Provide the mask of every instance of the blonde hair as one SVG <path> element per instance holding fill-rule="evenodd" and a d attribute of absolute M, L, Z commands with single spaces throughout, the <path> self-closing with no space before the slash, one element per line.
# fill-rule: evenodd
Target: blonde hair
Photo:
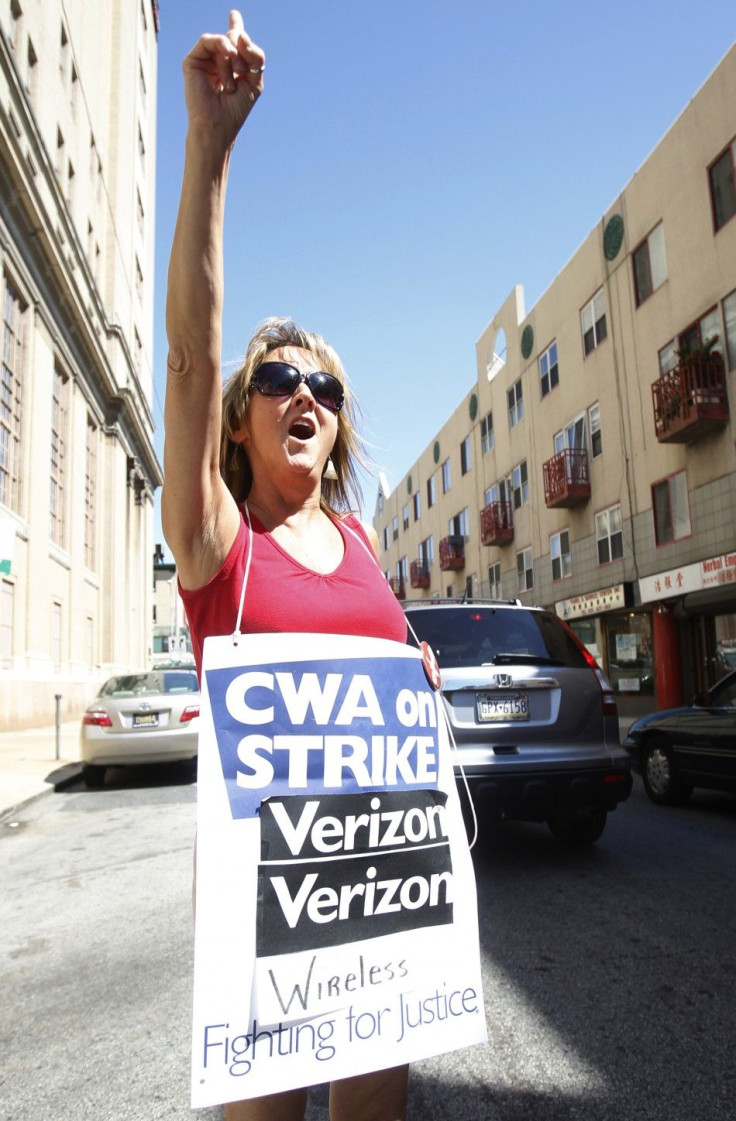
<path fill-rule="evenodd" d="M 322 369 L 336 377 L 343 386 L 344 404 L 337 416 L 337 436 L 330 455 L 337 479 L 322 478 L 321 505 L 335 514 L 361 509 L 362 495 L 357 469 L 370 470 L 370 463 L 364 443 L 357 430 L 356 417 L 360 409 L 351 391 L 341 362 L 336 352 L 321 336 L 305 331 L 290 318 L 270 317 L 259 325 L 249 343 L 242 365 L 227 378 L 224 388 L 220 454 L 220 466 L 222 477 L 236 501 L 241 502 L 247 498 L 253 479 L 251 466 L 244 446 L 233 438 L 241 428 L 248 408 L 252 377 L 269 353 L 282 347 L 295 347 L 308 351 L 317 358 Z"/>

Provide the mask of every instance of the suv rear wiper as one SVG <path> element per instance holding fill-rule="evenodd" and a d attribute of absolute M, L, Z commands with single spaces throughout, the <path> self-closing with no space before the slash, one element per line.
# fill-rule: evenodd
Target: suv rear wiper
<path fill-rule="evenodd" d="M 502 652 L 496 654 L 491 662 L 482 663 L 485 665 L 505 665 L 519 663 L 534 665 L 561 666 L 565 664 L 563 661 L 548 657 L 521 653 Z"/>

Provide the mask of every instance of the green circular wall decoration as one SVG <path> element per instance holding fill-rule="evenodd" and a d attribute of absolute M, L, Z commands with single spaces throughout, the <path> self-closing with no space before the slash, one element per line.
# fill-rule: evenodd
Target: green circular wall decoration
<path fill-rule="evenodd" d="M 478 400 L 477 396 L 474 392 L 471 396 L 469 404 L 469 413 L 471 421 L 475 421 L 478 411 Z"/>
<path fill-rule="evenodd" d="M 439 463 L 440 451 L 440 446 L 438 441 L 436 441 L 433 448 L 433 458 L 435 463 Z"/>
<path fill-rule="evenodd" d="M 619 252 L 623 241 L 624 233 L 624 224 L 623 219 L 620 214 L 615 214 L 610 219 L 604 228 L 603 241 L 604 254 L 607 260 L 611 261 L 615 259 Z"/>
<path fill-rule="evenodd" d="M 413 490 L 412 483 L 412 479 L 411 475 L 409 475 L 407 481 L 407 490 L 409 495 L 411 495 Z"/>
<path fill-rule="evenodd" d="M 528 359 L 532 352 L 534 344 L 534 334 L 532 326 L 528 324 L 523 330 L 521 340 L 521 352 L 524 359 Z"/>

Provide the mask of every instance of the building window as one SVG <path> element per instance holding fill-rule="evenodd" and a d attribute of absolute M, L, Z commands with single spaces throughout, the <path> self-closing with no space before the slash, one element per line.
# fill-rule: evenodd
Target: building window
<path fill-rule="evenodd" d="M 518 587 L 520 592 L 530 590 L 534 587 L 533 572 L 533 560 L 531 546 L 517 553 L 517 567 Z"/>
<path fill-rule="evenodd" d="M 623 557 L 623 540 L 620 503 L 596 514 L 595 521 L 598 558 L 599 566 Z"/>
<path fill-rule="evenodd" d="M 23 383 L 24 379 L 24 320 L 26 307 L 10 280 L 5 276 L 2 364 L 2 384 L 0 388 L 0 502 L 18 513 L 20 505 L 20 473 Z"/>
<path fill-rule="evenodd" d="M 60 30 L 60 45 L 59 66 L 63 82 L 66 86 L 68 80 L 70 52 L 69 39 L 66 29 L 62 22 Z"/>
<path fill-rule="evenodd" d="M 421 516 L 421 494 L 418 489 L 413 496 L 412 502 L 413 504 L 413 518 L 415 522 L 419 520 Z"/>
<path fill-rule="evenodd" d="M 588 409 L 588 416 L 590 436 L 591 452 L 591 457 L 595 458 L 602 454 L 602 439 L 600 415 L 600 407 L 597 402 Z"/>
<path fill-rule="evenodd" d="M 399 532 L 399 520 L 397 515 L 392 520 L 392 537 L 393 541 L 398 540 Z"/>
<path fill-rule="evenodd" d="M 143 204 L 139 190 L 136 190 L 136 204 L 137 222 L 140 233 L 144 234 L 145 218 L 145 213 Z"/>
<path fill-rule="evenodd" d="M 451 488 L 451 468 L 450 459 L 448 458 L 443 462 L 441 470 L 442 474 L 442 485 L 443 493 L 447 493 Z"/>
<path fill-rule="evenodd" d="M 527 462 L 525 460 L 513 468 L 511 478 L 511 485 L 512 497 L 514 509 L 518 509 L 529 501 L 529 487 L 527 467 Z"/>
<path fill-rule="evenodd" d="M 482 454 L 484 455 L 491 451 L 494 447 L 495 442 L 493 424 L 493 415 L 490 411 L 481 421 L 481 436 Z"/>
<path fill-rule="evenodd" d="M 434 562 L 434 551 L 433 536 L 430 536 L 419 543 L 419 558 L 427 567 L 431 567 Z"/>
<path fill-rule="evenodd" d="M 736 140 L 734 140 L 725 151 L 709 168 L 709 179 L 715 231 L 717 231 L 736 214 L 736 189 L 734 173 L 734 168 L 736 161 Z"/>
<path fill-rule="evenodd" d="M 493 599 L 498 599 L 502 598 L 501 574 L 501 566 L 499 561 L 489 566 L 488 570 L 489 588 L 489 596 Z"/>
<path fill-rule="evenodd" d="M 54 543 L 63 547 L 65 543 L 65 477 L 68 405 L 68 377 L 55 365 L 53 380 L 51 438 L 50 487 L 51 538 Z"/>
<path fill-rule="evenodd" d="M 467 541 L 470 537 L 470 529 L 469 508 L 466 507 L 456 515 L 448 520 L 448 531 L 451 536 L 461 536 Z"/>
<path fill-rule="evenodd" d="M 385 525 L 383 532 L 383 542 L 384 550 L 388 550 L 390 546 L 390 534 L 389 527 Z"/>
<path fill-rule="evenodd" d="M 50 657 L 53 668 L 57 670 L 61 669 L 62 655 L 62 606 L 60 602 L 56 601 L 52 601 L 51 607 L 50 632 Z"/>
<path fill-rule="evenodd" d="M 568 577 L 572 574 L 569 534 L 567 529 L 550 536 L 550 553 L 552 568 L 552 581 L 558 581 Z"/>
<path fill-rule="evenodd" d="M 94 570 L 96 559 L 96 500 L 97 478 L 97 454 L 98 430 L 92 419 L 88 415 L 86 435 L 85 470 L 84 529 L 84 563 L 88 569 Z"/>
<path fill-rule="evenodd" d="M 606 338 L 607 334 L 605 299 L 603 288 L 601 288 L 583 308 L 580 313 L 581 328 L 583 337 L 584 351 L 585 356 L 592 352 Z"/>
<path fill-rule="evenodd" d="M 143 275 L 140 264 L 136 257 L 135 266 L 135 272 L 136 292 L 139 299 L 143 300 Z"/>
<path fill-rule="evenodd" d="M 147 93 L 145 77 L 142 63 L 139 59 L 139 88 L 141 100 L 141 104 L 145 106 Z"/>
<path fill-rule="evenodd" d="M 410 519 L 410 515 L 409 506 L 407 503 L 402 509 L 402 527 L 405 532 L 409 529 Z"/>
<path fill-rule="evenodd" d="M 667 278 L 667 266 L 665 248 L 663 224 L 659 223 L 642 244 L 636 249 L 632 255 L 636 304 L 640 305 L 656 290 L 662 285 Z"/>
<path fill-rule="evenodd" d="M 10 581 L 3 580 L 0 584 L 0 666 L 4 669 L 12 668 L 14 648 L 13 638 L 14 628 L 14 584 Z"/>
<path fill-rule="evenodd" d="M 427 483 L 427 503 L 428 509 L 433 507 L 436 502 L 436 481 L 434 475 L 428 478 Z"/>
<path fill-rule="evenodd" d="M 26 56 L 27 60 L 26 73 L 26 91 L 31 104 L 35 105 L 38 89 L 38 58 L 32 42 L 29 36 L 28 40 Z"/>
<path fill-rule="evenodd" d="M 657 483 L 652 486 L 652 507 L 654 519 L 655 537 L 657 545 L 663 545 L 690 536 L 691 528 L 686 472 L 683 470 Z"/>
<path fill-rule="evenodd" d="M 466 475 L 472 469 L 472 457 L 470 436 L 468 436 L 461 442 L 460 449 L 461 471 L 461 475 Z"/>
<path fill-rule="evenodd" d="M 724 299 L 722 306 L 726 344 L 728 369 L 732 370 L 736 369 L 736 290 Z"/>
<path fill-rule="evenodd" d="M 139 123 L 138 125 L 137 133 L 138 139 L 138 150 L 141 161 L 144 162 L 145 160 L 145 145 L 142 130 Z"/>
<path fill-rule="evenodd" d="M 522 420 L 524 415 L 522 385 L 521 379 L 518 379 L 507 392 L 509 423 L 509 427 L 513 428 Z"/>
<path fill-rule="evenodd" d="M 559 379 L 557 348 L 556 342 L 554 342 L 539 356 L 539 369 L 541 393 L 542 397 L 546 396 L 551 390 L 558 385 Z"/>
<path fill-rule="evenodd" d="M 681 332 L 676 339 L 670 340 L 659 352 L 659 360 L 660 374 L 664 374 L 676 367 L 681 356 L 691 351 L 699 349 L 714 341 L 713 350 L 722 353 L 720 321 L 718 308 L 714 307 L 704 314 L 701 318 Z"/>
<path fill-rule="evenodd" d="M 396 573 L 401 586 L 404 587 L 408 581 L 409 568 L 407 556 L 403 556 L 397 563 L 396 569 Z"/>

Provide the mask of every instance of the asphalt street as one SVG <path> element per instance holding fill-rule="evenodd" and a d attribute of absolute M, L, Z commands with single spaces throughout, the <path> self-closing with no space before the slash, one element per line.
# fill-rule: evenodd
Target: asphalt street
<path fill-rule="evenodd" d="M 475 852 L 489 1043 L 415 1064 L 411 1077 L 409 1121 L 583 1121 L 707 1121 L 733 1117 L 736 1088 L 732 1046 L 736 1027 L 735 900 L 736 798 L 697 792 L 688 808 L 667 810 L 649 804 L 637 779 L 633 798 L 612 815 L 601 842 L 588 849 L 570 851 L 553 840 L 544 826 L 509 824 L 487 828 Z M 0 967 L 4 1009 L 0 1033 L 0 1118 L 4 1121 L 120 1121 L 222 1117 L 221 1109 L 190 1111 L 188 1079 L 192 957 L 191 868 L 196 789 L 177 769 L 152 768 L 147 772 L 113 772 L 103 791 L 86 791 L 79 784 L 37 799 L 0 823 L 4 888 L 0 897 Z M 309 1121 L 326 1121 L 326 1091 L 318 1087 L 312 1093 Z"/>

